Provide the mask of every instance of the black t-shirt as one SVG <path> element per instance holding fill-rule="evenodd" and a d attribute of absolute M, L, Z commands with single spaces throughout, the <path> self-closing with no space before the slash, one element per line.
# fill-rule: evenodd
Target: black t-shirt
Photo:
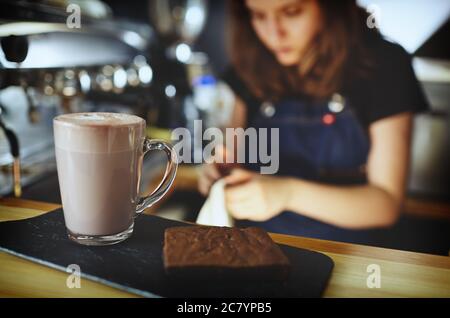
<path fill-rule="evenodd" d="M 359 119 L 366 128 L 372 123 L 380 119 L 404 112 L 420 112 L 428 109 L 428 105 L 426 99 L 415 75 L 411 63 L 411 56 L 399 45 L 388 41 L 379 37 L 376 41 L 370 43 L 370 47 L 374 61 L 372 71 L 366 79 L 350 81 L 346 84 L 344 95 L 349 100 Z M 232 67 L 229 67 L 221 77 L 244 102 L 247 108 L 249 119 L 258 110 L 262 101 L 254 97 Z"/>

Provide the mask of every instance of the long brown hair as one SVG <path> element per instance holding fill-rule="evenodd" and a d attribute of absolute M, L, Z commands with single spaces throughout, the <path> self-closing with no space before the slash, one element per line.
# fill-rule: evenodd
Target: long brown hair
<path fill-rule="evenodd" d="M 367 14 L 362 8 L 358 7 L 355 0 L 317 0 L 321 9 L 323 24 L 320 31 L 310 44 L 299 65 L 286 67 L 279 64 L 273 55 L 258 38 L 251 24 L 251 17 L 244 0 L 229 0 L 229 19 L 228 45 L 230 59 L 237 73 L 254 95 L 261 99 L 275 101 L 289 94 L 303 94 L 317 98 L 325 98 L 342 89 L 344 79 L 364 74 L 370 64 L 370 56 L 363 44 L 365 34 L 372 33 L 366 26 Z"/>

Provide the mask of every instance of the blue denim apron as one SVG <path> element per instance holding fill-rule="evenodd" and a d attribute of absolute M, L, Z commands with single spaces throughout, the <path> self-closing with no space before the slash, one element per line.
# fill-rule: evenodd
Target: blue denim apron
<path fill-rule="evenodd" d="M 264 103 L 260 107 L 249 120 L 248 127 L 261 128 L 268 128 L 268 146 L 270 150 L 270 128 L 279 128 L 279 169 L 277 175 L 297 177 L 306 180 L 331 184 L 362 184 L 366 182 L 364 170 L 370 147 L 370 142 L 367 132 L 357 118 L 349 102 L 337 93 L 330 100 L 320 102 L 297 98 L 284 100 L 276 104 Z M 279 215 L 265 222 L 241 221 L 238 226 L 259 226 L 271 232 L 364 244 L 376 244 L 379 230 L 349 230 L 330 225 L 289 211 L 285 211 Z M 261 163 L 247 163 L 246 168 L 251 170 L 260 171 Z M 327 199 L 325 194 L 323 200 Z"/>

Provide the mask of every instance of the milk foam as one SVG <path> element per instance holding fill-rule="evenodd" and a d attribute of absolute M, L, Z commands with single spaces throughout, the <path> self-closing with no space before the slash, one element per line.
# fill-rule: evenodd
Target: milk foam
<path fill-rule="evenodd" d="M 54 130 L 55 146 L 69 151 L 99 153 L 107 153 L 121 151 L 127 151 L 142 147 L 143 138 L 145 137 L 145 120 L 139 117 L 134 115 L 114 113 L 73 113 L 58 116 L 54 118 Z"/>
<path fill-rule="evenodd" d="M 112 113 L 92 112 L 87 113 L 78 113 L 66 114 L 55 117 L 55 121 L 59 122 L 83 126 L 118 126 L 138 124 L 142 122 L 141 118 L 134 115 L 119 113 Z"/>

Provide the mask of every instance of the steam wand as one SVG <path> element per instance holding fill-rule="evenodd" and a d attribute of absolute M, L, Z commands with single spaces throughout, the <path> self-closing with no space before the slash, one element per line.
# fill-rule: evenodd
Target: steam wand
<path fill-rule="evenodd" d="M 21 36 L 11 35 L 6 37 L 2 37 L 0 40 L 0 45 L 6 59 L 10 62 L 16 63 L 17 68 L 20 68 L 20 64 L 26 59 L 29 48 L 29 44 L 27 36 Z M 13 176 L 14 188 L 13 188 L 15 197 L 20 197 L 22 193 L 21 180 L 20 158 L 19 151 L 19 142 L 16 134 L 11 130 L 7 128 L 2 119 L 2 108 L 0 104 L 0 128 L 4 130 L 5 134 L 10 146 L 10 150 L 13 157 Z M 36 113 L 32 103 L 30 103 L 29 115 Z M 21 83 L 27 95 L 28 100 L 30 100 L 26 86 Z"/>
<path fill-rule="evenodd" d="M 15 197 L 20 197 L 22 193 L 21 180 L 20 156 L 19 149 L 19 141 L 16 134 L 4 124 L 2 117 L 2 109 L 0 106 L 0 127 L 4 132 L 7 139 L 9 143 L 11 153 L 13 157 L 13 189 Z"/>

